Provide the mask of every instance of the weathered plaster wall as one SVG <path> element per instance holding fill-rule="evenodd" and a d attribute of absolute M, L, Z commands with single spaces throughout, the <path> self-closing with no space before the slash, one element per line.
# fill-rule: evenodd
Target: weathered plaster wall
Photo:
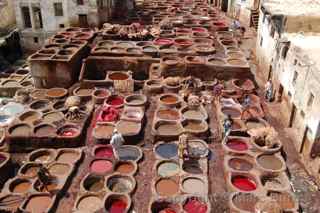
<path fill-rule="evenodd" d="M 14 5 L 14 1 L 12 0 L 0 0 L 0 28 L 9 28 L 15 25 L 15 20 Z"/>

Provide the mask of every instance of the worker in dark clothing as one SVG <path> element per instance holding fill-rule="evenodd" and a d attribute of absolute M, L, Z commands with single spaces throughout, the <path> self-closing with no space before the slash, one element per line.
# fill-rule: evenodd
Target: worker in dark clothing
<path fill-rule="evenodd" d="M 46 191 L 49 191 L 47 186 L 51 184 L 51 181 L 52 177 L 49 171 L 45 166 L 41 164 L 41 165 L 37 173 L 38 179 L 40 181 L 40 185 L 39 188 L 41 189 L 42 187 L 45 188 Z"/>

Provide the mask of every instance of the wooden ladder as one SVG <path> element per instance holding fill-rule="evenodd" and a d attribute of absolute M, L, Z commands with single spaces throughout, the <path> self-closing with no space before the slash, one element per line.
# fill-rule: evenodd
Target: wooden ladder
<path fill-rule="evenodd" d="M 257 30 L 259 22 L 259 10 L 251 10 L 251 25 L 249 25 L 253 27 Z"/>

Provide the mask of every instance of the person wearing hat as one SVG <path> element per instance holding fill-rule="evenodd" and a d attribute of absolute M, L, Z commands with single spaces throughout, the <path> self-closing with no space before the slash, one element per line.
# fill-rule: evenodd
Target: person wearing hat
<path fill-rule="evenodd" d="M 119 133 L 117 129 L 114 129 L 111 139 L 110 143 L 113 149 L 113 152 L 116 159 L 119 160 L 118 151 L 119 148 L 123 145 L 124 141 L 124 139 L 121 133 Z"/>

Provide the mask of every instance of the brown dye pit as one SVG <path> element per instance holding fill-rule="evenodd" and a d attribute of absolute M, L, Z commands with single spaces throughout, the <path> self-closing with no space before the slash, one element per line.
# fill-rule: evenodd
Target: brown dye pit
<path fill-rule="evenodd" d="M 171 179 L 166 178 L 164 179 L 160 179 L 156 184 L 156 189 L 157 193 L 161 196 L 171 196 L 176 195 L 179 191 L 179 187 L 178 183 Z"/>
<path fill-rule="evenodd" d="M 157 129 L 157 131 L 160 133 L 158 134 L 165 135 L 176 135 L 180 133 L 180 126 L 176 123 L 163 123 L 165 124 L 160 124 Z"/>
<path fill-rule="evenodd" d="M 67 94 L 67 90 L 63 88 L 53 88 L 47 91 L 47 96 L 50 97 L 55 98 L 59 98 L 65 96 Z"/>
<path fill-rule="evenodd" d="M 44 99 L 46 96 L 46 90 L 38 89 L 39 90 L 34 90 L 31 94 L 31 96 L 37 99 Z"/>
<path fill-rule="evenodd" d="M 31 130 L 31 127 L 27 125 L 23 124 L 18 125 L 14 126 L 10 129 L 10 134 L 13 136 L 21 137 L 22 136 L 28 136 L 26 135 L 30 134 Z"/>
<path fill-rule="evenodd" d="M 273 170 L 278 170 L 282 168 L 283 164 L 281 160 L 277 157 L 274 155 L 260 155 L 257 160 L 258 162 L 263 168 Z"/>
<path fill-rule="evenodd" d="M 22 180 L 21 182 L 19 181 L 20 182 L 15 182 L 11 183 L 10 187 L 12 192 L 15 193 L 25 193 L 29 190 L 31 186 L 31 182 L 27 180 Z"/>
<path fill-rule="evenodd" d="M 102 208 L 103 205 L 101 199 L 99 197 L 95 196 L 91 195 L 93 196 L 87 196 L 82 198 L 77 205 L 77 209 L 80 210 L 82 210 L 86 212 L 95 212 Z"/>
<path fill-rule="evenodd" d="M 58 189 L 58 184 L 52 181 L 53 182 L 49 182 L 46 186 L 46 188 L 42 186 L 44 185 L 40 184 L 40 182 L 38 179 L 35 183 L 34 188 L 37 190 L 35 191 L 42 192 L 56 192 Z"/>
<path fill-rule="evenodd" d="M 97 192 L 101 191 L 104 187 L 104 178 L 102 177 L 98 177 L 90 176 L 86 178 L 84 182 L 84 188 L 88 191 L 93 192 Z"/>
<path fill-rule="evenodd" d="M 199 110 L 194 110 L 188 109 L 190 110 L 185 111 L 183 114 L 184 117 L 190 119 L 201 119 L 201 120 L 205 119 L 205 117 L 203 113 Z"/>
<path fill-rule="evenodd" d="M 112 192 L 119 193 L 130 193 L 134 186 L 132 180 L 128 177 L 130 176 L 116 176 L 109 178 L 107 182 L 107 186 Z"/>
<path fill-rule="evenodd" d="M 177 97 L 168 95 L 169 96 L 165 96 L 160 99 L 161 101 L 167 104 L 173 104 L 177 102 L 178 100 L 178 98 Z"/>
<path fill-rule="evenodd" d="M 235 195 L 232 200 L 233 204 L 239 209 L 250 212 L 255 212 L 255 206 L 258 201 L 258 198 L 252 194 L 248 193 L 240 193 L 236 195 Z"/>
<path fill-rule="evenodd" d="M 157 113 L 158 118 L 168 120 L 176 120 L 180 119 L 180 116 L 178 111 L 170 109 L 161 109 L 163 110 L 159 110 Z"/>
<path fill-rule="evenodd" d="M 67 163 L 74 164 L 77 160 L 79 156 L 79 154 L 75 152 L 62 152 L 62 153 L 58 155 L 57 160 L 58 162 L 63 163 Z"/>
<path fill-rule="evenodd" d="M 114 128 L 114 126 L 110 125 L 98 125 L 94 130 L 95 136 L 98 138 L 110 138 L 112 135 Z"/>
<path fill-rule="evenodd" d="M 244 57 L 243 54 L 242 54 L 239 52 L 229 52 L 228 55 L 230 58 L 240 58 Z"/>
<path fill-rule="evenodd" d="M 230 65 L 238 66 L 242 66 L 246 65 L 246 62 L 242 60 L 236 59 L 229 59 L 228 62 Z"/>
<path fill-rule="evenodd" d="M 23 172 L 22 170 L 22 174 L 26 175 L 24 176 L 32 177 L 36 177 L 37 174 L 40 167 L 39 165 L 31 165 L 27 167 L 26 168 Z"/>
<path fill-rule="evenodd" d="M 50 207 L 52 202 L 52 198 L 48 195 L 38 195 L 36 196 L 32 196 L 28 201 L 25 208 L 28 212 L 36 213 L 40 213 L 47 212 L 48 208 Z"/>
<path fill-rule="evenodd" d="M 24 113 L 20 116 L 20 120 L 27 123 L 32 123 L 40 119 L 41 118 L 41 114 L 39 112 L 35 111 L 29 111 Z"/>
<path fill-rule="evenodd" d="M 31 157 L 31 161 L 33 161 L 41 163 L 47 163 L 51 161 L 53 156 L 52 155 L 51 153 L 43 153 L 37 156 L 37 157 L 32 159 Z"/>
<path fill-rule="evenodd" d="M 58 122 L 64 119 L 64 117 L 63 113 L 59 112 L 52 112 L 45 114 L 43 117 L 44 122 L 49 123 Z"/>
<path fill-rule="evenodd" d="M 200 122 L 199 121 L 195 121 L 189 120 L 191 121 L 187 121 L 187 123 L 184 127 L 185 129 L 193 131 L 200 131 L 205 129 L 204 125 Z"/>
<path fill-rule="evenodd" d="M 233 158 L 228 161 L 228 165 L 233 169 L 241 171 L 249 171 L 253 168 L 253 164 L 248 161 L 244 159 L 238 158 Z"/>
<path fill-rule="evenodd" d="M 35 135 L 38 137 L 51 137 L 55 136 L 56 128 L 50 125 L 40 125 L 42 126 L 38 126 L 35 130 Z"/>
<path fill-rule="evenodd" d="M 35 110 L 42 110 L 46 108 L 47 106 L 48 108 L 49 102 L 48 100 L 40 100 L 35 102 L 34 102 L 30 105 L 30 109 L 31 108 Z"/>
<path fill-rule="evenodd" d="M 79 88 L 76 92 L 77 95 L 84 96 L 91 96 L 91 94 L 93 90 L 91 89 L 86 89 L 82 88 L 84 89 Z"/>
<path fill-rule="evenodd" d="M 140 129 L 140 123 L 135 122 L 131 121 L 128 121 L 122 120 L 118 122 L 117 127 L 118 131 L 124 135 L 137 134 L 139 133 Z"/>
<path fill-rule="evenodd" d="M 288 193 L 274 192 L 270 192 L 269 191 L 268 196 L 277 201 L 281 208 L 281 209 L 286 210 L 291 209 L 295 207 L 295 202 L 292 197 Z"/>
<path fill-rule="evenodd" d="M 57 163 L 55 164 L 51 166 L 50 166 L 49 170 L 50 174 L 54 175 L 55 176 L 64 175 L 68 174 L 68 173 L 70 170 L 70 166 L 66 164 Z"/>
<path fill-rule="evenodd" d="M 130 162 L 119 162 L 116 166 L 115 171 L 118 172 L 122 174 L 129 174 L 133 172 L 135 168 L 133 164 Z"/>
<path fill-rule="evenodd" d="M 126 80 L 130 77 L 125 73 L 116 72 L 118 73 L 113 73 L 109 75 L 109 78 L 112 80 Z"/>

